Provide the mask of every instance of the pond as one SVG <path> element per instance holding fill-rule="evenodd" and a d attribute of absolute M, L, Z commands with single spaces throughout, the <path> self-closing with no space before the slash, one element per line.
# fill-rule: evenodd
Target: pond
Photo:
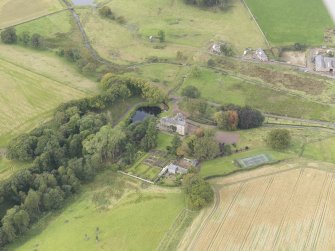
<path fill-rule="evenodd" d="M 95 6 L 96 4 L 95 5 L 95 0 L 72 0 L 73 5 L 78 6 Z"/>
<path fill-rule="evenodd" d="M 146 119 L 147 117 L 152 116 L 156 116 L 162 112 L 161 108 L 156 106 L 148 106 L 144 107 L 141 107 L 137 109 L 135 113 L 132 117 L 131 119 L 131 123 L 141 122 L 142 121 Z"/>

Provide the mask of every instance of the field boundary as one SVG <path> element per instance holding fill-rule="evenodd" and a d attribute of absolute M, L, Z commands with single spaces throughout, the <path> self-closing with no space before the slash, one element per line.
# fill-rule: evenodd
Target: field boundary
<path fill-rule="evenodd" d="M 265 34 L 258 23 L 255 17 L 246 3 L 245 0 L 241 0 L 242 3 L 248 11 L 252 17 L 253 21 L 255 22 L 257 26 L 264 38 L 266 43 L 267 43 L 269 50 L 271 47 L 271 46 Z"/>
<path fill-rule="evenodd" d="M 122 174 L 133 178 L 138 179 L 147 183 L 154 185 L 154 182 L 147 180 L 131 174 L 126 173 L 122 171 L 117 171 Z"/>
<path fill-rule="evenodd" d="M 34 21 L 42 18 L 50 16 L 61 13 L 62 12 L 69 10 L 68 8 L 65 8 L 54 12 L 42 15 L 28 20 L 20 22 L 16 24 L 11 25 L 2 27 L 0 27 L 0 31 L 10 27 L 14 27 L 20 25 Z"/>

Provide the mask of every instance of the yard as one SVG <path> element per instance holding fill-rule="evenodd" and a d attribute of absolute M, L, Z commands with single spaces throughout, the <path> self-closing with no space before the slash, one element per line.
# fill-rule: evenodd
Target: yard
<path fill-rule="evenodd" d="M 322 45 L 324 41 L 323 37 L 326 29 L 334 26 L 334 24 L 322 0 L 245 0 L 255 17 L 261 28 L 272 45 L 280 45 L 293 44 L 298 42 L 303 44 L 314 45 Z"/>
<path fill-rule="evenodd" d="M 93 183 L 86 185 L 80 194 L 67 203 L 66 207 L 57 213 L 44 217 L 38 224 L 34 226 L 25 237 L 17 240 L 14 244 L 9 246 L 8 251 L 43 250 L 53 251 L 60 250 L 75 251 L 80 250 L 84 251 L 99 250 L 130 250 L 134 251 L 155 250 L 162 239 L 184 207 L 183 195 L 179 189 L 173 189 L 159 188 L 151 186 L 147 187 L 133 179 L 118 175 L 108 170 L 96 177 Z M 95 238 L 97 226 L 100 230 L 98 243 Z"/>

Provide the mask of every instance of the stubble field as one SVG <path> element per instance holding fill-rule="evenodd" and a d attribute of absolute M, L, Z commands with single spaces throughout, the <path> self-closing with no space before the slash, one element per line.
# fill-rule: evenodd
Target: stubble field
<path fill-rule="evenodd" d="M 275 167 L 268 167 L 245 173 L 234 175 L 230 177 L 213 180 L 214 187 L 216 191 L 216 201 L 213 209 L 209 209 L 191 243 L 186 250 L 334 250 L 335 244 L 332 240 L 335 238 L 335 220 L 332 214 L 335 208 L 334 184 L 335 178 L 334 172 L 327 171 L 335 166 L 329 164 L 307 163 L 299 164 L 291 163 Z"/>

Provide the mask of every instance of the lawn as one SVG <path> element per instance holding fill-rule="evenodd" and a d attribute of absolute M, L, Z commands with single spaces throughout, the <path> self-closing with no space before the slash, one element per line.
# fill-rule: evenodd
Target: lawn
<path fill-rule="evenodd" d="M 202 97 L 208 100 L 222 104 L 234 103 L 240 105 L 247 105 L 259 109 L 264 112 L 303 118 L 325 120 L 331 120 L 335 119 L 335 107 L 333 106 L 316 103 L 306 98 L 292 96 L 279 91 L 256 84 L 237 78 L 207 69 L 202 69 L 200 75 L 196 77 L 188 77 L 181 89 L 189 85 L 195 85 L 201 92 Z"/>
<path fill-rule="evenodd" d="M 175 59 L 177 51 L 180 51 L 190 59 L 196 59 L 206 52 L 212 41 L 224 40 L 233 44 L 235 49 L 238 54 L 242 53 L 246 47 L 266 47 L 265 42 L 263 37 L 256 25 L 250 18 L 250 15 L 240 1 L 236 0 L 231 1 L 231 5 L 229 9 L 225 11 L 215 11 L 207 10 L 184 4 L 183 0 L 160 0 L 162 1 L 148 0 L 139 1 L 131 0 L 116 0 L 110 2 L 108 5 L 116 16 L 123 16 L 127 22 L 125 25 L 121 25 L 114 21 L 103 19 L 99 17 L 97 13 L 89 10 L 80 10 L 81 19 L 85 20 L 84 25 L 88 35 L 93 44 L 93 47 L 102 55 L 113 61 L 121 63 L 140 62 L 149 57 L 154 56 L 171 59 Z M 156 36 L 159 30 L 165 31 L 166 35 L 166 43 L 162 44 L 158 42 L 151 43 L 148 36 Z"/>
<path fill-rule="evenodd" d="M 84 251 L 99 250 L 130 250 L 134 251 L 151 250 L 155 250 L 162 239 L 184 207 L 184 198 L 179 189 L 175 189 L 157 188 L 153 186 L 145 187 L 135 180 L 122 176 L 122 177 L 110 171 L 106 171 L 98 176 L 93 183 L 86 185 L 82 193 L 74 198 L 63 210 L 43 219 L 39 224 L 34 226 L 24 238 L 17 240 L 14 244 L 9 246 L 8 250 L 44 250 L 53 251 L 60 250 L 75 251 L 80 250 Z M 99 229 L 99 242 L 96 242 L 95 236 L 97 226 Z M 88 235 L 85 241 L 85 234 Z"/>
<path fill-rule="evenodd" d="M 82 91 L 72 88 L 64 84 L 23 68 L 4 60 L 0 59 L 0 142 L 0 146 L 6 145 L 11 137 L 27 131 L 44 121 L 50 117 L 54 108 L 58 105 L 69 100 L 79 98 L 85 95 Z"/>
<path fill-rule="evenodd" d="M 292 44 L 297 42 L 310 45 L 323 45 L 323 38 L 325 30 L 334 26 L 334 25 L 324 5 L 322 0 L 245 0 L 247 4 L 253 13 L 256 19 L 269 41 L 274 45 L 279 45 Z"/>
<path fill-rule="evenodd" d="M 173 138 L 173 135 L 167 133 L 161 132 L 159 132 L 158 137 L 157 144 L 157 148 L 155 149 L 166 151 L 166 147 L 169 146 L 171 146 L 171 142 Z"/>
<path fill-rule="evenodd" d="M 0 0 L 0 28 L 2 28 L 18 24 L 53 12 L 63 9 L 63 7 L 60 3 L 60 1 L 54 0 L 34 0 L 33 5 L 30 1 L 24 0 Z"/>

